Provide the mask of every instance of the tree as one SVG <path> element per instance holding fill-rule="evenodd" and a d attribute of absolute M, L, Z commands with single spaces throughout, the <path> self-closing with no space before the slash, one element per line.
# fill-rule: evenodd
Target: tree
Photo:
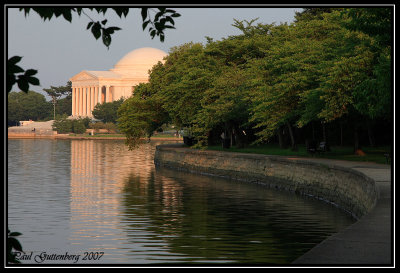
<path fill-rule="evenodd" d="M 12 92 L 8 93 L 7 115 L 8 125 L 16 125 L 19 121 L 32 119 L 33 120 L 40 120 L 48 118 L 51 114 L 51 103 L 47 102 L 45 96 L 33 91 L 27 93 L 21 92 Z"/>
<path fill-rule="evenodd" d="M 344 27 L 344 22 L 349 19 L 337 10 L 304 20 L 300 20 L 295 24 L 288 26 L 281 26 L 271 30 L 272 43 L 265 57 L 253 63 L 254 74 L 258 85 L 254 90 L 253 96 L 252 116 L 251 120 L 255 122 L 258 129 L 259 141 L 265 141 L 271 138 L 281 126 L 287 126 L 294 146 L 295 142 L 294 136 L 291 132 L 291 125 L 302 127 L 313 121 L 330 122 L 350 114 L 349 109 L 356 107 L 355 98 L 355 92 L 362 82 L 366 80 L 371 75 L 373 55 L 372 51 L 373 39 L 365 34 L 355 31 L 350 31 Z"/>
<path fill-rule="evenodd" d="M 296 149 L 297 140 L 296 128 L 301 129 L 308 125 L 321 124 L 323 139 L 326 140 L 326 126 L 334 121 L 349 122 L 365 119 L 366 112 L 373 113 L 372 109 L 383 111 L 380 103 L 374 102 L 372 93 L 368 99 L 359 97 L 368 90 L 364 85 L 373 74 L 382 77 L 390 67 L 387 58 L 380 60 L 379 70 L 374 65 L 376 40 L 365 33 L 349 30 L 345 25 L 350 19 L 343 10 L 334 9 L 302 20 L 290 25 L 253 25 L 254 21 L 235 21 L 234 26 L 241 30 L 243 34 L 216 41 L 209 38 L 207 45 L 190 43 L 173 48 L 163 64 L 159 63 L 151 70 L 149 83 L 141 85 L 135 91 L 135 98 L 118 110 L 125 127 L 120 131 L 129 133 L 128 139 L 139 139 L 161 125 L 163 120 L 189 129 L 197 141 L 196 147 L 209 145 L 212 137 L 218 136 L 223 132 L 231 137 L 235 133 L 237 138 L 245 140 L 246 131 L 256 135 L 258 143 L 269 142 L 271 138 L 285 130 L 290 137 L 292 148 Z M 157 111 L 161 111 L 163 117 L 155 118 Z M 363 105 L 368 106 L 369 110 L 360 110 Z M 389 83 L 383 79 L 379 82 L 384 85 Z"/>
<path fill-rule="evenodd" d="M 299 12 L 295 12 L 295 21 L 296 23 L 302 21 L 308 20 L 323 19 L 323 14 L 328 13 L 329 13 L 335 10 L 339 10 L 341 8 L 303 8 L 303 11 Z"/>
<path fill-rule="evenodd" d="M 89 126 L 90 120 L 90 118 L 86 117 L 87 118 L 73 119 L 68 119 L 67 115 L 65 114 L 61 116 L 60 116 L 55 120 L 54 121 L 52 125 L 53 130 L 56 131 L 61 134 L 64 134 L 72 132 L 78 134 L 83 134 Z"/>
<path fill-rule="evenodd" d="M 24 11 L 26 17 L 31 11 L 36 12 L 44 21 L 49 20 L 49 21 L 54 17 L 62 17 L 69 22 L 72 22 L 72 14 L 76 14 L 79 16 L 84 15 L 88 17 L 90 21 L 87 26 L 87 29 L 90 30 L 96 40 L 101 36 L 103 43 L 108 49 L 112 40 L 111 36 L 116 31 L 121 30 L 121 28 L 113 26 L 109 27 L 106 27 L 107 19 L 96 21 L 89 17 L 83 8 L 47 8 L 40 7 L 36 8 L 20 8 L 20 11 Z M 152 8 L 141 8 L 142 24 L 143 31 L 149 26 L 149 32 L 152 39 L 156 36 L 160 36 L 160 41 L 164 42 L 165 36 L 164 30 L 168 29 L 174 29 L 174 18 L 182 16 L 174 10 L 165 8 L 158 8 L 158 11 Z M 30 83 L 32 85 L 40 85 L 40 80 L 32 76 L 37 73 L 37 70 L 32 69 L 24 70 L 16 64 L 23 58 L 19 56 L 12 56 L 7 63 L 7 92 L 10 92 L 14 84 L 17 83 L 19 88 L 24 92 L 28 92 Z M 120 18 L 125 17 L 129 14 L 130 8 L 88 8 L 88 9 L 96 12 L 105 15 L 108 10 L 113 10 Z"/>
<path fill-rule="evenodd" d="M 355 101 L 355 106 L 358 111 L 372 119 L 382 117 L 386 119 L 390 119 L 392 114 L 391 110 L 392 70 L 391 68 L 392 60 L 391 52 L 392 48 L 392 30 L 393 12 L 392 8 L 380 7 L 382 8 L 354 8 L 346 10 L 350 20 L 344 25 L 349 29 L 355 31 L 361 31 L 374 39 L 376 43 L 371 44 L 370 48 L 373 55 L 373 59 L 371 65 L 373 70 L 367 78 L 357 86 L 354 93 Z"/>
<path fill-rule="evenodd" d="M 152 72 L 156 75 L 150 78 L 150 86 L 153 91 L 155 99 L 162 103 L 163 109 L 168 112 L 171 122 L 178 127 L 192 127 L 195 116 L 201 108 L 200 102 L 203 97 L 204 92 L 210 85 L 214 77 L 213 69 L 217 68 L 212 61 L 212 58 L 204 53 L 203 45 L 196 43 L 189 43 L 172 49 L 169 55 L 166 59 L 164 65 L 156 67 Z"/>
<path fill-rule="evenodd" d="M 109 122 L 116 123 L 116 122 L 118 118 L 118 109 L 121 105 L 123 102 L 123 98 L 120 99 L 112 102 L 108 102 L 96 105 L 93 110 L 92 113 L 95 118 L 100 120 L 105 123 Z"/>
<path fill-rule="evenodd" d="M 69 96 L 71 96 L 72 92 L 72 82 L 70 81 L 69 80 L 66 86 L 61 86 L 57 87 L 51 86 L 50 89 L 42 89 L 52 98 L 53 110 L 53 117 L 55 121 L 56 113 L 56 105 L 58 101 L 59 98 L 64 95 Z"/>
<path fill-rule="evenodd" d="M 18 56 L 14 56 L 7 60 L 7 93 L 11 92 L 12 88 L 16 82 L 21 91 L 28 92 L 30 83 L 32 85 L 40 85 L 40 80 L 35 77 L 32 76 L 36 74 L 37 74 L 37 70 L 31 69 L 26 70 L 26 71 L 16 64 L 21 61 L 22 57 Z"/>
<path fill-rule="evenodd" d="M 132 96 L 123 102 L 118 111 L 118 117 L 117 124 L 120 131 L 126 135 L 126 143 L 130 149 L 135 149 L 139 144 L 142 137 L 150 138 L 155 130 L 167 121 L 168 117 L 167 113 L 163 109 L 158 101 L 151 97 L 147 98 L 143 98 L 138 96 Z"/>

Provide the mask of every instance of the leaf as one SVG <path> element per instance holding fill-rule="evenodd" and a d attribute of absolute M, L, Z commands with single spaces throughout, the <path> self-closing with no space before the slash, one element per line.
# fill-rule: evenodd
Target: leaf
<path fill-rule="evenodd" d="M 99 14 L 102 13 L 103 13 L 104 16 L 105 12 L 106 14 L 107 8 L 95 8 L 95 9 Z"/>
<path fill-rule="evenodd" d="M 111 43 L 111 35 L 105 30 L 103 30 L 102 38 L 104 45 L 108 46 L 106 47 L 108 48 Z"/>
<path fill-rule="evenodd" d="M 121 19 L 122 14 L 123 15 L 126 17 L 127 16 L 129 12 L 129 8 L 113 8 L 113 9 L 117 14 Z"/>
<path fill-rule="evenodd" d="M 80 17 L 82 10 L 82 8 L 76 8 L 76 11 Z M 74 8 L 73 10 L 75 10 Z"/>
<path fill-rule="evenodd" d="M 159 18 L 159 17 L 163 15 L 163 14 L 161 11 L 159 12 L 155 15 L 154 22 L 157 22 Z"/>
<path fill-rule="evenodd" d="M 101 27 L 99 22 L 96 22 L 92 27 L 91 31 L 96 39 L 97 40 L 101 35 Z"/>
<path fill-rule="evenodd" d="M 150 20 L 146 20 L 148 21 L 143 22 L 142 27 L 144 31 L 145 29 L 150 22 Z"/>
<path fill-rule="evenodd" d="M 7 235 L 9 236 L 13 236 L 14 237 L 22 235 L 22 233 L 18 232 L 12 232 Z"/>
<path fill-rule="evenodd" d="M 24 72 L 24 70 L 20 67 L 16 65 L 11 65 L 8 69 L 8 74 L 14 74 Z"/>
<path fill-rule="evenodd" d="M 37 74 L 38 71 L 33 69 L 29 69 L 25 71 L 25 76 L 29 77 L 33 75 Z"/>
<path fill-rule="evenodd" d="M 93 22 L 89 22 L 87 26 L 87 30 L 88 29 L 92 26 L 94 22 L 92 21 Z"/>
<path fill-rule="evenodd" d="M 23 58 L 19 56 L 14 56 L 12 57 L 8 60 L 8 64 L 12 65 L 17 63 Z"/>
<path fill-rule="evenodd" d="M 105 25 L 107 23 L 107 19 L 106 19 L 102 21 L 101 24 Z"/>
<path fill-rule="evenodd" d="M 27 80 L 28 79 L 23 78 L 19 78 L 17 81 L 18 87 L 19 87 L 21 91 L 28 92 L 29 88 L 29 84 Z"/>
<path fill-rule="evenodd" d="M 145 20 L 147 17 L 147 12 L 148 8 L 142 8 L 141 11 L 142 21 L 146 21 Z"/>
<path fill-rule="evenodd" d="M 8 242 L 12 247 L 12 248 L 16 249 L 18 251 L 23 251 L 22 248 L 21 244 L 20 243 L 16 238 L 10 237 L 8 238 Z"/>
<path fill-rule="evenodd" d="M 38 79 L 35 77 L 28 77 L 27 79 L 30 84 L 35 85 L 40 85 L 40 83 L 39 79 Z"/>
<path fill-rule="evenodd" d="M 176 29 L 174 28 L 176 27 L 168 25 L 164 25 L 164 28 Z"/>
<path fill-rule="evenodd" d="M 19 9 L 20 11 L 24 10 L 24 13 L 25 17 L 29 14 L 30 8 L 21 8 Z"/>
<path fill-rule="evenodd" d="M 174 24 L 174 20 L 169 16 L 168 15 L 165 19 L 167 20 L 165 21 L 169 21 L 173 26 Z"/>
<path fill-rule="evenodd" d="M 7 92 L 10 92 L 12 88 L 12 86 L 16 83 L 16 79 L 14 74 L 8 74 L 7 77 Z"/>
<path fill-rule="evenodd" d="M 112 34 L 115 32 L 113 31 L 121 30 L 121 28 L 117 27 L 110 27 L 104 30 L 106 31 L 106 32 L 110 34 Z"/>
<path fill-rule="evenodd" d="M 33 8 L 34 11 L 38 13 L 41 18 L 42 18 L 45 22 L 47 18 L 50 22 L 50 20 L 55 13 L 57 12 L 50 8 Z"/>
<path fill-rule="evenodd" d="M 71 9 L 65 9 L 63 13 L 63 17 L 68 21 L 71 22 L 72 20 Z"/>

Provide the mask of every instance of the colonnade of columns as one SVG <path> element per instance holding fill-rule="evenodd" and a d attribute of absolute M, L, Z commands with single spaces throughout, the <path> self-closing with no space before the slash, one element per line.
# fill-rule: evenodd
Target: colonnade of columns
<path fill-rule="evenodd" d="M 99 86 L 85 86 L 83 87 L 72 87 L 72 116 L 84 116 L 93 117 L 92 111 L 97 103 L 110 102 L 112 101 L 112 96 L 110 92 L 110 86 L 105 86 L 105 93 L 102 92 L 103 87 Z"/>

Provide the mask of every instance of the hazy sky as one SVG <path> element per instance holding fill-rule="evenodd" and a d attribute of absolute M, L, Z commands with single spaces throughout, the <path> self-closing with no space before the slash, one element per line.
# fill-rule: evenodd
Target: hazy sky
<path fill-rule="evenodd" d="M 170 48 L 190 42 L 206 43 L 205 35 L 216 40 L 220 40 L 229 36 L 239 34 L 239 30 L 232 26 L 234 18 L 240 20 L 250 20 L 258 17 L 257 23 L 291 23 L 294 19 L 295 11 L 301 11 L 303 8 L 284 7 L 276 8 L 271 6 L 251 8 L 247 7 L 200 8 L 172 8 L 182 15 L 174 20 L 176 29 L 167 29 L 165 33 L 165 41 L 161 43 L 158 37 L 151 39 L 147 29 L 142 31 L 140 9 L 132 8 L 126 18 L 120 18 L 111 10 L 107 12 L 105 16 L 88 11 L 85 12 L 95 21 L 108 19 L 107 26 L 117 26 L 123 29 L 112 34 L 112 40 L 109 50 L 102 42 L 100 37 L 97 41 L 90 31 L 85 29 L 90 19 L 83 15 L 73 17 L 72 24 L 65 20 L 62 16 L 45 22 L 34 12 L 30 12 L 25 18 L 24 12 L 19 11 L 19 6 L 7 6 L 6 10 L 7 14 L 7 33 L 6 42 L 8 46 L 8 58 L 15 55 L 23 56 L 20 66 L 25 69 L 37 69 L 41 86 L 31 86 L 30 89 L 44 94 L 41 89 L 53 86 L 64 86 L 72 76 L 84 70 L 96 70 L 105 71 L 110 69 L 126 54 L 135 49 L 143 47 L 154 47 L 169 52 Z M 19 91 L 16 84 L 12 90 Z"/>

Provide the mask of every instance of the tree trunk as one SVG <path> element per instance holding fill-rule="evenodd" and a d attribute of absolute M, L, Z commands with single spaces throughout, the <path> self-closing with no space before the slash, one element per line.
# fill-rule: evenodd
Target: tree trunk
<path fill-rule="evenodd" d="M 55 121 L 55 111 L 56 99 L 57 98 L 53 97 L 53 115 Z"/>
<path fill-rule="evenodd" d="M 245 133 L 241 130 L 237 124 L 234 124 L 235 142 L 236 147 L 239 148 L 243 148 L 248 144 L 247 142 L 247 138 Z"/>
<path fill-rule="evenodd" d="M 287 125 L 291 141 L 291 149 L 295 151 L 296 149 L 297 151 L 297 147 L 296 145 L 294 136 L 292 128 L 289 122 L 287 122 Z"/>
<path fill-rule="evenodd" d="M 285 147 L 284 138 L 283 134 L 282 129 L 280 126 L 277 130 L 277 131 L 279 146 L 282 149 L 286 148 Z"/>

